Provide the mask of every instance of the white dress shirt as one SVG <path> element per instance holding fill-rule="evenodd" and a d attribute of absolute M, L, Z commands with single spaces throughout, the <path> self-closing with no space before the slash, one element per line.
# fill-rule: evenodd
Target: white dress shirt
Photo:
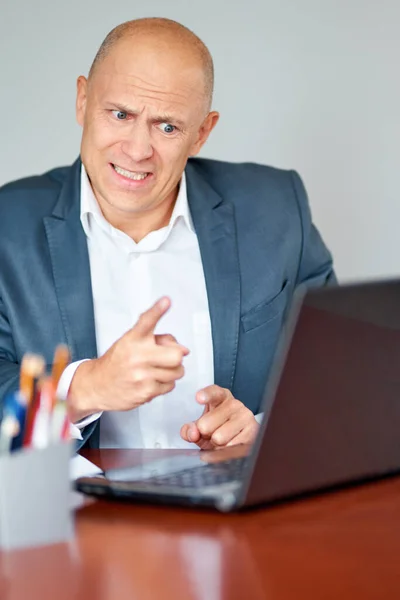
<path fill-rule="evenodd" d="M 83 165 L 81 179 L 81 223 L 87 237 L 94 308 L 95 330 L 98 356 L 103 355 L 113 343 L 135 324 L 139 316 L 163 295 L 171 297 L 172 306 L 159 322 L 154 333 L 170 333 L 182 344 L 190 349 L 190 354 L 184 358 L 185 376 L 176 382 L 175 390 L 131 411 L 107 411 L 101 415 L 100 447 L 147 448 L 186 448 L 198 446 L 184 441 L 180 436 L 181 426 L 200 417 L 204 408 L 195 401 L 195 392 L 214 382 L 212 336 L 205 280 L 197 237 L 193 226 L 187 198 L 185 174 L 183 174 L 176 203 L 168 226 L 150 233 L 137 244 L 122 231 L 115 228 L 104 218 L 93 192 Z M 70 364 L 63 373 L 58 390 L 61 396 L 66 397 L 74 372 L 82 361 Z M 96 414 L 84 419 L 76 426 L 71 426 L 72 436 L 81 438 L 79 430 L 100 416 Z"/>

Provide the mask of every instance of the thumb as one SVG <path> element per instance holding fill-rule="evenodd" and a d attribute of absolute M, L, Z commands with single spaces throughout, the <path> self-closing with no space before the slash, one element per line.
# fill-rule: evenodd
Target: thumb
<path fill-rule="evenodd" d="M 155 343 L 160 346 L 169 347 L 174 347 L 179 346 L 184 352 L 184 356 L 187 356 L 190 352 L 188 348 L 179 344 L 175 337 L 170 334 L 159 334 L 154 336 L 155 338 Z"/>
<path fill-rule="evenodd" d="M 200 440 L 201 436 L 199 429 L 197 427 L 196 422 L 193 422 L 183 425 L 180 431 L 181 438 L 188 442 L 196 443 Z"/>
<path fill-rule="evenodd" d="M 201 434 L 197 426 L 197 423 L 201 417 L 193 422 L 183 425 L 180 431 L 181 436 L 185 441 L 195 443 L 199 442 L 200 438 L 201 438 Z M 206 405 L 201 416 L 202 416 L 209 411 L 209 407 L 210 406 Z"/>
<path fill-rule="evenodd" d="M 148 310 L 141 314 L 137 322 L 131 330 L 135 337 L 144 337 L 153 333 L 158 322 L 171 306 L 171 300 L 165 296 L 159 300 Z"/>

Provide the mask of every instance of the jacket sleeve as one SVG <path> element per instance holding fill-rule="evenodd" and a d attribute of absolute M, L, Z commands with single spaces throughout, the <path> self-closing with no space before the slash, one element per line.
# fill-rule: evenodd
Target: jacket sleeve
<path fill-rule="evenodd" d="M 19 387 L 20 367 L 17 361 L 16 353 L 10 325 L 7 317 L 2 299 L 0 298 L 0 417 L 1 419 L 3 401 L 5 396 L 10 392 L 17 391 Z"/>
<path fill-rule="evenodd" d="M 4 398 L 9 392 L 13 392 L 19 390 L 20 370 L 20 365 L 18 361 L 11 328 L 2 299 L 0 298 L 0 422 L 2 418 L 2 411 Z M 86 426 L 82 432 L 82 440 L 76 440 L 76 446 L 77 450 L 86 442 L 95 430 L 97 423 L 95 422 Z"/>
<path fill-rule="evenodd" d="M 296 285 L 305 284 L 310 287 L 316 287 L 338 283 L 333 268 L 333 263 L 331 254 L 324 243 L 318 231 L 312 222 L 311 212 L 306 191 L 301 179 L 297 173 L 292 171 L 292 180 L 296 198 L 298 204 L 302 229 L 302 245 L 299 264 L 296 281 Z"/>

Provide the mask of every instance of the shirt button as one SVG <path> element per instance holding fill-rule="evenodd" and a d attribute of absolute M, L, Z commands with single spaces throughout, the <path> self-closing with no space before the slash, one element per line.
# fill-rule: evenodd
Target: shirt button
<path fill-rule="evenodd" d="M 161 444 L 158 442 L 157 442 L 154 444 L 154 448 L 159 449 L 161 448 Z"/>

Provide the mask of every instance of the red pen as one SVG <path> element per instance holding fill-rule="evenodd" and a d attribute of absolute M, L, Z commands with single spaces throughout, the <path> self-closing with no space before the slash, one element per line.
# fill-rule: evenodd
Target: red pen
<path fill-rule="evenodd" d="M 51 422 L 54 404 L 55 404 L 55 390 L 53 381 L 51 377 L 42 378 L 38 386 L 38 393 L 39 393 L 36 411 L 33 421 L 33 427 L 31 437 L 31 445 L 36 448 L 44 448 L 49 445 L 51 437 Z"/>

